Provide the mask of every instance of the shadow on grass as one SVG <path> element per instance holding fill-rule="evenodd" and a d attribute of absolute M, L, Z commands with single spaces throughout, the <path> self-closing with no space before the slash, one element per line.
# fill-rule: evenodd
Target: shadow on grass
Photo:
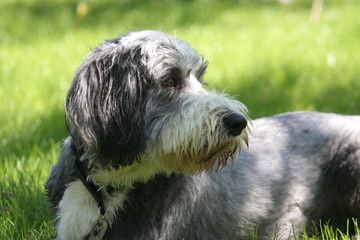
<path fill-rule="evenodd" d="M 54 110 L 49 109 L 50 112 L 47 112 L 46 116 L 29 117 L 24 125 L 20 126 L 16 129 L 4 129 L 5 133 L 3 141 L 0 145 L 0 151 L 2 156 L 6 158 L 7 157 L 21 159 L 37 152 L 36 149 L 41 149 L 42 154 L 50 151 L 54 144 L 61 141 L 66 138 L 68 134 L 65 123 L 65 117 L 64 110 L 52 109 Z"/>
<path fill-rule="evenodd" d="M 290 102 L 291 97 L 292 93 L 291 89 L 293 89 L 296 83 L 296 73 L 291 71 L 287 72 L 286 80 L 275 82 L 269 78 L 269 74 L 265 71 L 259 71 L 250 79 L 244 79 L 239 82 L 236 87 L 232 87 L 228 94 L 238 96 L 237 99 L 242 102 L 246 105 L 249 111 L 251 118 L 255 118 L 273 115 L 273 114 L 278 113 L 289 111 L 291 109 Z M 236 80 L 232 81 L 236 83 Z"/>

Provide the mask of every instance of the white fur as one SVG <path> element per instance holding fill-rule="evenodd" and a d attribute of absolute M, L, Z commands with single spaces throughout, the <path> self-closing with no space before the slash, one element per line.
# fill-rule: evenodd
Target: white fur
<path fill-rule="evenodd" d="M 134 182 L 146 182 L 150 179 L 155 175 L 159 173 L 170 173 L 171 171 L 162 167 L 155 161 L 151 160 L 145 156 L 143 156 L 141 162 L 134 162 L 131 166 L 121 167 L 118 169 L 111 168 L 109 169 L 95 169 L 89 177 L 95 184 L 99 186 L 103 186 L 110 185 L 116 188 L 120 188 L 127 189 L 131 188 Z"/>
<path fill-rule="evenodd" d="M 84 186 L 82 182 L 78 180 L 70 183 L 67 188 L 62 199 L 59 204 L 59 211 L 57 217 L 59 221 L 57 225 L 57 240 L 76 240 L 81 239 L 87 235 L 90 231 L 92 226 L 98 217 L 98 208 L 95 200 Z M 106 210 L 105 219 L 109 225 L 111 224 L 115 215 L 117 210 L 122 207 L 123 202 L 125 199 L 125 195 L 123 191 L 115 194 L 105 202 Z"/>
<path fill-rule="evenodd" d="M 58 234 L 57 239 L 62 240 L 73 240 L 80 239 L 86 235 L 90 232 L 90 228 L 97 218 L 98 213 L 97 204 L 94 199 L 85 187 L 81 181 L 74 181 L 69 184 L 66 190 L 62 199 L 59 204 L 59 211 L 57 217 L 59 220 L 57 227 Z"/>

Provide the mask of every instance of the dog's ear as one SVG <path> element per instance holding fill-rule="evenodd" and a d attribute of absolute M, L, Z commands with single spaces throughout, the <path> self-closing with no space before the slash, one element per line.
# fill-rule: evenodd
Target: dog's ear
<path fill-rule="evenodd" d="M 148 82 L 149 77 L 146 70 L 142 64 L 141 49 L 133 49 L 125 51 L 114 41 L 108 42 L 108 46 L 103 46 L 95 50 L 92 55 L 88 58 L 78 70 L 75 76 L 71 87 L 68 93 L 65 106 L 67 119 L 71 127 L 77 142 L 83 153 L 82 159 L 87 159 L 92 163 L 98 162 L 103 166 L 108 166 L 115 167 L 131 165 L 135 160 L 139 160 L 139 155 L 145 150 L 145 143 L 143 127 L 144 125 L 144 108 Z"/>

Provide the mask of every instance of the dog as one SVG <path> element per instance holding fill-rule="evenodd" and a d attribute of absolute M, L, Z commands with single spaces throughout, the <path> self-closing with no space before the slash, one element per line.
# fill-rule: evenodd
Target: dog
<path fill-rule="evenodd" d="M 64 143 L 59 159 L 52 169 L 45 187 L 57 232 L 57 239 L 242 239 L 248 236 L 250 227 L 256 230 L 258 239 L 276 235 L 281 238 L 290 237 L 314 222 L 325 221 L 329 219 L 342 221 L 348 218 L 360 216 L 360 117 L 310 112 L 287 113 L 251 121 L 245 105 L 225 94 L 207 90 L 203 78 L 209 63 L 186 42 L 157 31 L 129 32 L 115 39 L 105 41 L 86 58 L 76 73 L 66 99 L 65 110 L 70 136 Z"/>

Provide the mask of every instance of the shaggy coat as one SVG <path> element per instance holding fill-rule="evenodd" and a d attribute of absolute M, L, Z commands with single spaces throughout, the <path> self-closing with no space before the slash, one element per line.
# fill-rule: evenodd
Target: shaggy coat
<path fill-rule="evenodd" d="M 313 222 L 325 221 L 329 219 L 342 221 L 347 218 L 360 216 L 360 117 L 308 112 L 289 113 L 255 120 L 251 123 L 244 105 L 226 95 L 206 90 L 202 79 L 208 64 L 188 43 L 159 32 L 146 31 L 130 33 L 105 42 L 91 53 L 77 71 L 66 100 L 65 109 L 71 136 L 65 141 L 59 160 L 52 170 L 45 187 L 57 230 L 57 239 L 87 239 L 99 215 L 109 225 L 103 239 L 227 239 L 246 238 L 251 225 L 256 228 L 259 239 L 275 235 L 285 238 Z M 102 208 L 87 188 L 87 183 L 93 186 L 103 202 Z M 85 185 L 80 179 L 77 167 L 86 180 Z"/>

